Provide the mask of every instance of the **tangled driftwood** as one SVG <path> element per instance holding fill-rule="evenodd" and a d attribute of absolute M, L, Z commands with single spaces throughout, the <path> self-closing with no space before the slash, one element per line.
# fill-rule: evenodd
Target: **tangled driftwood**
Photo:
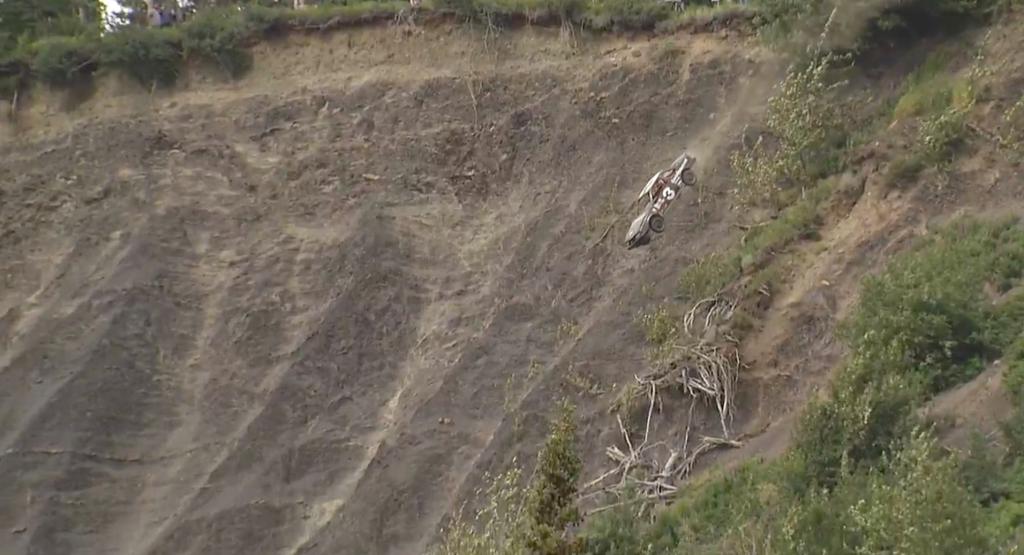
<path fill-rule="evenodd" d="M 730 429 L 735 408 L 734 396 L 739 373 L 743 365 L 737 349 L 731 344 L 719 344 L 702 340 L 691 344 L 674 346 L 675 362 L 656 369 L 643 376 L 634 376 L 638 389 L 647 395 L 647 409 L 642 441 L 637 445 L 618 414 L 616 418 L 626 451 L 615 444 L 606 448 L 606 453 L 615 466 L 583 486 L 584 498 L 609 493 L 620 493 L 630 485 L 641 500 L 657 500 L 672 496 L 679 490 L 678 482 L 690 474 L 700 456 L 718 447 L 738 447 L 742 445 L 741 439 L 732 439 Z M 691 399 L 683 441 L 679 449 L 662 442 L 651 443 L 651 425 L 656 408 L 660 406 L 660 391 L 673 387 L 679 389 Z M 704 332 L 719 322 L 731 319 L 738 302 L 717 295 L 697 302 L 683 317 L 683 330 L 688 336 L 695 331 L 695 323 L 702 322 Z M 716 407 L 722 431 L 722 437 L 703 436 L 691 448 L 690 441 L 694 409 L 699 403 Z M 592 510 L 598 512 L 619 506 L 623 503 L 615 503 Z M 667 454 L 662 463 L 656 455 L 658 450 Z"/>

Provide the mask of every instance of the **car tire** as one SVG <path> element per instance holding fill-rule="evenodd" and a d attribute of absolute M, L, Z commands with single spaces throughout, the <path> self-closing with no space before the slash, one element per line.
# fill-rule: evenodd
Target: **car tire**
<path fill-rule="evenodd" d="M 665 221 L 663 216 L 659 214 L 654 214 L 650 216 L 648 221 L 648 225 L 651 231 L 658 234 L 662 233 L 665 229 Z"/>
<path fill-rule="evenodd" d="M 689 186 L 695 185 L 697 178 L 694 172 L 690 169 L 684 169 L 681 175 L 681 179 L 684 185 Z"/>

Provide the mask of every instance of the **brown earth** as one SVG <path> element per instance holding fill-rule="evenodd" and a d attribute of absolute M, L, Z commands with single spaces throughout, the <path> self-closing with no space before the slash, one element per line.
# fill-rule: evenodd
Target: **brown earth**
<path fill-rule="evenodd" d="M 746 39 L 716 35 L 583 39 L 574 48 L 555 31 L 526 29 L 487 40 L 461 29 L 443 27 L 410 34 L 379 28 L 288 38 L 256 47 L 256 69 L 240 82 L 224 83 L 196 67 L 177 91 L 150 95 L 115 77 L 98 80 L 90 96 L 35 92 L 16 125 L 0 128 L 0 477 L 0 553 L 247 553 L 424 554 L 447 515 L 469 497 L 484 473 L 533 458 L 556 399 L 567 396 L 578 404 L 586 480 L 605 469 L 604 448 L 619 439 L 609 408 L 621 388 L 646 368 L 647 347 L 634 318 L 672 297 L 682 267 L 734 240 L 750 215 L 731 209 L 728 158 L 747 124 L 756 123 L 781 69 L 777 61 Z M 792 275 L 742 349 L 751 366 L 741 380 L 736 430 L 759 433 L 742 448 L 706 459 L 705 468 L 778 453 L 786 446 L 794 416 L 842 354 L 831 333 L 856 293 L 857 282 L 932 220 L 961 208 L 1019 210 L 1020 175 L 1004 164 L 976 165 L 938 197 L 921 189 L 891 190 L 880 183 L 891 145 L 876 144 L 848 179 L 849 200 L 831 215 L 820 239 L 795 246 Z M 644 180 L 686 147 L 698 156 L 702 192 L 676 201 L 668 231 L 643 250 L 623 250 L 624 220 L 617 215 Z M 654 427 L 658 439 L 679 440 L 683 399 L 668 399 Z M 719 435 L 717 415 L 700 413 L 698 429 Z M 968 188 L 1001 171 L 982 196 Z"/>
<path fill-rule="evenodd" d="M 709 37 L 588 42 L 575 52 L 554 33 L 525 31 L 490 44 L 450 28 L 400 38 L 378 28 L 268 45 L 257 51 L 256 73 L 237 84 L 220 84 L 193 72 L 186 90 L 152 98 L 133 93 L 113 94 L 125 84 L 100 82 L 98 93 L 68 113 L 57 98 L 37 98 L 0 152 L 4 160 L 0 388 L 0 473 L 18 478 L 0 485 L 0 529 L 26 529 L 3 539 L 12 552 L 169 553 L 423 553 L 446 512 L 476 484 L 480 471 L 535 448 L 554 398 L 582 393 L 564 381 L 568 364 L 605 392 L 640 369 L 645 352 L 632 318 L 648 301 L 671 293 L 679 267 L 727 237 L 728 224 L 712 194 L 726 182 L 711 172 L 724 166 L 713 139 L 733 136 L 764 99 L 775 75 L 754 48 Z M 620 228 L 598 241 L 636 186 L 685 147 L 694 148 L 707 171 L 704 228 L 692 206 L 679 203 L 673 232 L 647 250 L 623 252 Z M 594 425 L 586 433 L 592 461 L 609 440 Z M 584 404 L 584 419 L 606 419 L 600 401 Z"/>

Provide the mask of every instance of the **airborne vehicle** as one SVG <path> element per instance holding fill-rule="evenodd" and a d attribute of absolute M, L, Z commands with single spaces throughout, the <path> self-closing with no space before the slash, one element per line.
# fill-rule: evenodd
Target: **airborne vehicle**
<path fill-rule="evenodd" d="M 667 169 L 653 175 L 633 202 L 634 210 L 640 210 L 630 226 L 625 241 L 629 250 L 649 243 L 653 235 L 662 233 L 665 229 L 665 220 L 664 215 L 669 205 L 677 197 L 683 186 L 692 187 L 696 182 L 696 175 L 693 169 L 696 161 L 693 156 L 683 152 Z"/>

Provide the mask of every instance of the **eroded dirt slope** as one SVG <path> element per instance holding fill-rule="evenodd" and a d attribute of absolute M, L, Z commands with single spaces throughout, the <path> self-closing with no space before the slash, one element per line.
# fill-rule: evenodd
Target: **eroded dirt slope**
<path fill-rule="evenodd" d="M 553 33 L 523 31 L 483 46 L 481 38 L 442 28 L 403 37 L 381 28 L 261 45 L 254 74 L 234 85 L 206 81 L 195 71 L 183 91 L 154 97 L 108 82 L 70 113 L 59 98 L 38 98 L 0 145 L 0 497 L 0 542 L 4 553 L 423 553 L 445 515 L 477 485 L 482 471 L 535 451 L 554 400 L 566 394 L 580 401 L 583 425 L 588 473 L 598 471 L 604 446 L 615 440 L 605 412 L 620 385 L 643 365 L 644 346 L 633 320 L 641 308 L 672 293 L 680 267 L 728 238 L 732 219 L 721 199 L 728 186 L 725 143 L 761 110 L 777 69 L 744 41 L 688 36 L 652 40 L 583 42 L 575 52 Z M 621 225 L 600 240 L 635 188 L 686 146 L 699 155 L 705 195 L 677 202 L 669 232 L 644 251 L 624 252 Z"/>

